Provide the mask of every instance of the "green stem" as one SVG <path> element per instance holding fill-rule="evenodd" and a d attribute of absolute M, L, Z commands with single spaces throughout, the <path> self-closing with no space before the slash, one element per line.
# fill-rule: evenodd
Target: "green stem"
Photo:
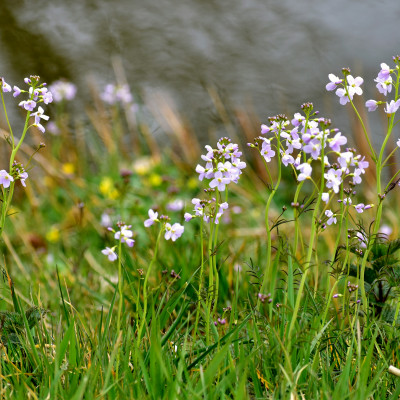
<path fill-rule="evenodd" d="M 299 227 L 299 212 L 297 206 L 294 211 L 295 217 L 295 228 L 294 247 L 294 257 L 296 257 L 299 236 L 300 232 Z M 294 198 L 294 203 L 297 203 L 300 192 L 303 185 L 304 181 L 301 181 L 297 186 Z"/>
<path fill-rule="evenodd" d="M 322 194 L 324 189 L 325 184 L 324 171 L 324 150 L 325 136 L 323 136 L 321 147 L 321 153 L 320 157 L 321 161 L 321 172 L 320 189 L 318 194 L 317 199 L 313 212 L 311 230 L 309 242 L 309 245 L 305 262 L 305 271 L 303 272 L 300 284 L 292 317 L 289 329 L 288 337 L 290 338 L 296 322 L 300 306 L 301 299 L 304 288 L 306 281 L 307 276 L 310 269 L 315 237 L 318 224 L 318 217 Z M 291 344 L 289 341 L 289 347 Z"/>
<path fill-rule="evenodd" d="M 203 229 L 203 217 L 201 217 L 200 228 L 200 237 L 201 259 L 200 273 L 199 284 L 197 300 L 198 300 L 196 315 L 194 332 L 193 339 L 193 343 L 195 344 L 198 325 L 200 315 L 201 301 L 201 294 L 203 281 L 204 267 L 204 250 Z"/>
<path fill-rule="evenodd" d="M 0 87 L 0 93 L 2 101 L 3 108 L 6 120 L 10 133 L 12 140 L 12 147 L 14 148 L 15 145 L 14 140 L 13 132 L 9 120 L 5 104 L 4 99 L 3 91 L 2 91 Z"/>
<path fill-rule="evenodd" d="M 210 328 L 211 310 L 213 297 L 212 293 L 213 289 L 214 275 L 213 277 L 214 272 L 212 256 L 213 251 L 212 244 L 212 240 L 214 232 L 214 224 L 212 219 L 210 219 L 210 230 L 208 244 L 209 269 L 209 279 L 207 295 L 206 302 L 206 343 L 208 347 L 210 343 Z"/>
<path fill-rule="evenodd" d="M 266 287 L 268 279 L 270 275 L 270 271 L 272 262 L 272 236 L 271 229 L 269 223 L 269 212 L 270 208 L 273 198 L 279 187 L 281 179 L 281 167 L 280 144 L 280 129 L 277 138 L 277 152 L 278 174 L 277 181 L 274 187 L 271 180 L 272 189 L 269 197 L 266 204 L 265 211 L 265 222 L 267 238 L 267 245 L 266 266 L 260 291 L 260 293 L 263 293 Z M 258 298 L 257 303 L 258 308 L 260 307 L 261 303 Z M 263 157 L 264 163 L 268 169 L 268 167 L 264 158 Z"/>
<path fill-rule="evenodd" d="M 163 225 L 160 229 L 157 239 L 153 257 L 150 263 L 145 276 L 143 287 L 143 312 L 138 332 L 137 341 L 137 347 L 139 348 L 140 343 L 143 329 L 146 321 L 147 308 L 148 304 L 147 295 L 147 282 L 153 266 L 157 257 L 159 244 L 162 233 L 164 231 L 164 227 Z"/>
<path fill-rule="evenodd" d="M 366 138 L 370 151 L 371 158 L 375 161 L 376 161 L 376 154 L 371 143 L 369 136 L 364 123 L 360 115 L 351 98 L 348 91 L 347 79 L 345 79 L 345 83 L 344 87 L 349 100 L 351 105 L 359 120 L 361 124 L 365 138 Z"/>
<path fill-rule="evenodd" d="M 362 297 L 362 306 L 366 314 L 368 315 L 368 306 L 366 293 L 365 288 L 365 272 L 366 264 L 371 247 L 372 246 L 378 232 L 382 215 L 383 203 L 383 199 L 380 199 L 376 212 L 376 216 L 374 224 L 372 240 L 369 241 L 369 245 L 364 254 L 361 265 L 360 270 L 360 289 Z M 393 130 L 395 114 L 392 114 L 389 118 L 389 124 L 388 128 L 387 133 L 381 147 L 378 160 L 376 162 L 377 195 L 382 195 L 381 181 L 381 177 L 383 165 L 383 159 L 386 146 L 389 139 Z M 395 89 L 395 100 L 399 99 L 398 98 L 399 82 L 400 78 L 400 74 L 397 74 Z"/>
<path fill-rule="evenodd" d="M 117 319 L 117 335 L 119 336 L 121 328 L 121 320 L 123 301 L 123 289 L 122 291 L 123 285 L 122 266 L 122 262 L 121 258 L 122 254 L 122 249 L 121 236 L 118 243 L 118 285 L 119 299 Z M 119 365 L 120 357 L 120 353 L 121 352 L 117 351 L 116 370 L 116 381 L 118 381 Z"/>

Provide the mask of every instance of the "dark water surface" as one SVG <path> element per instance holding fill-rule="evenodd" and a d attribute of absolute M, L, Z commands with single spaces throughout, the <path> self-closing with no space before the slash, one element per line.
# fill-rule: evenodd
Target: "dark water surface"
<path fill-rule="evenodd" d="M 181 0 L 141 1 L 137 0 L 47 1 L 43 0 L 27 1 L 2 0 L 0 10 L 0 74 L 12 83 L 21 82 L 23 77 L 30 74 L 39 74 L 48 82 L 64 77 L 79 85 L 82 97 L 88 96 L 87 81 L 89 73 L 101 84 L 115 80 L 111 60 L 112 56 L 121 56 L 130 86 L 145 93 L 161 92 L 171 97 L 179 110 L 200 132 L 212 123 L 214 108 L 206 88 L 212 86 L 218 90 L 223 99 L 228 99 L 237 107 L 253 107 L 261 118 L 284 111 L 294 112 L 302 102 L 311 100 L 322 108 L 328 72 L 339 74 L 342 66 L 350 66 L 369 80 L 376 76 L 380 62 L 390 62 L 391 56 L 400 53 L 399 21 L 400 13 L 400 1 L 340 0 L 333 1 L 295 0 Z M 370 94 L 374 93 L 371 81 Z"/>

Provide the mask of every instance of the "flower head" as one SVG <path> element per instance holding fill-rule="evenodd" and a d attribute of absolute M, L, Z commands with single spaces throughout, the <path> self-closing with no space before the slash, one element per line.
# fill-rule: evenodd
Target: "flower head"
<path fill-rule="evenodd" d="M 5 188 L 7 188 L 11 185 L 9 184 L 14 181 L 14 178 L 8 173 L 4 170 L 0 170 L 0 185 L 1 185 Z"/>
<path fill-rule="evenodd" d="M 179 238 L 180 237 L 181 237 L 184 231 L 184 226 L 183 226 L 178 223 L 174 223 L 171 227 L 171 224 L 166 222 L 165 227 L 165 234 L 164 236 L 166 240 L 172 239 L 170 240 L 175 241 Z"/>
<path fill-rule="evenodd" d="M 301 172 L 298 176 L 297 179 L 298 181 L 302 181 L 311 177 L 312 169 L 311 165 L 308 163 L 302 163 L 304 164 L 300 164 L 297 168 Z"/>
<path fill-rule="evenodd" d="M 154 224 L 154 222 L 158 221 L 158 212 L 155 212 L 151 209 L 150 208 L 148 212 L 149 218 L 144 222 L 144 226 L 147 227 L 149 227 Z"/>
<path fill-rule="evenodd" d="M 11 92 L 12 89 L 10 85 L 5 82 L 4 78 L 0 77 L 0 89 L 4 92 Z"/>
<path fill-rule="evenodd" d="M 370 100 L 366 101 L 365 105 L 368 109 L 369 112 L 375 111 L 376 110 L 378 106 L 378 102 L 374 100 Z"/>
<path fill-rule="evenodd" d="M 39 106 L 37 111 L 35 112 L 30 115 L 35 117 L 35 124 L 40 124 L 40 120 L 43 119 L 47 121 L 48 119 L 49 121 L 49 116 L 45 115 L 44 114 L 44 109 L 40 106 Z"/>
<path fill-rule="evenodd" d="M 126 243 L 129 247 L 133 247 L 135 240 L 131 239 L 134 233 L 130 230 L 131 226 L 132 225 L 123 225 L 120 227 L 120 231 L 115 232 L 114 238 L 118 240 L 121 240 L 121 243 Z"/>
<path fill-rule="evenodd" d="M 327 210 L 326 209 L 325 214 L 328 218 L 327 222 L 327 225 L 336 224 L 337 220 L 336 218 L 336 214 L 334 214 L 331 210 Z"/>
<path fill-rule="evenodd" d="M 52 94 L 52 98 L 56 103 L 65 100 L 69 101 L 73 99 L 75 97 L 77 90 L 76 86 L 73 83 L 61 80 L 58 80 L 51 84 L 49 88 L 51 92 L 46 92 Z M 48 104 L 45 102 L 44 100 L 45 104 Z"/>
<path fill-rule="evenodd" d="M 331 91 L 336 89 L 338 85 L 342 83 L 344 81 L 333 74 L 329 74 L 328 76 L 331 82 L 329 82 L 326 86 L 326 90 Z"/>
<path fill-rule="evenodd" d="M 29 100 L 25 101 L 21 101 L 19 104 L 19 106 L 23 107 L 24 109 L 28 111 L 32 111 L 34 110 L 36 106 L 36 102 L 33 100 Z"/>
<path fill-rule="evenodd" d="M 108 257 L 109 261 L 113 262 L 114 261 L 118 258 L 117 254 L 115 252 L 115 247 L 111 248 L 107 247 L 101 251 L 102 253 Z"/>
<path fill-rule="evenodd" d="M 378 74 L 378 78 L 382 79 L 383 80 L 387 80 L 389 78 L 390 74 L 390 67 L 385 63 L 381 63 L 381 69 L 379 73 Z"/>
<path fill-rule="evenodd" d="M 378 77 L 373 81 L 377 82 L 376 86 L 379 92 L 385 95 L 385 96 L 392 91 L 392 79 L 390 75 L 387 79 L 386 79 Z"/>
<path fill-rule="evenodd" d="M 400 99 L 396 101 L 392 100 L 390 103 L 386 103 L 386 105 L 385 112 L 388 114 L 392 114 L 396 113 L 400 106 Z"/>

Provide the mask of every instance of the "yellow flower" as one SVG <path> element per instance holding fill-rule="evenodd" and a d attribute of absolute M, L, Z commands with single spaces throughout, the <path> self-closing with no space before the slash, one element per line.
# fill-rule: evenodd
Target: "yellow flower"
<path fill-rule="evenodd" d="M 193 177 L 191 177 L 187 182 L 187 184 L 186 184 L 189 189 L 194 189 L 198 187 L 198 182 L 199 182 L 197 178 Z"/>
<path fill-rule="evenodd" d="M 62 165 L 62 172 L 67 175 L 73 175 L 75 171 L 75 168 L 73 164 L 71 163 L 65 163 L 63 164 Z"/>
<path fill-rule="evenodd" d="M 119 194 L 118 190 L 114 187 L 114 183 L 112 179 L 109 177 L 104 177 L 100 183 L 99 188 L 100 193 L 102 193 L 102 194 L 110 199 L 114 199 L 118 198 Z"/>
<path fill-rule="evenodd" d="M 46 234 L 46 238 L 48 242 L 54 243 L 58 242 L 60 238 L 60 234 L 59 230 L 55 227 L 53 226 Z"/>
<path fill-rule="evenodd" d="M 149 180 L 150 185 L 155 187 L 161 185 L 162 181 L 162 177 L 159 175 L 155 173 L 154 173 L 150 175 Z"/>

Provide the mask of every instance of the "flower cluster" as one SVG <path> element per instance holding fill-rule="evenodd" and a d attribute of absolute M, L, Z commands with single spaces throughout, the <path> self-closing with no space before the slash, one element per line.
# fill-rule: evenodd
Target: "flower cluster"
<path fill-rule="evenodd" d="M 131 93 L 128 85 L 123 85 L 107 84 L 104 89 L 103 93 L 101 94 L 101 98 L 104 102 L 112 105 L 118 103 L 125 104 L 129 104 L 133 102 L 133 97 Z"/>
<path fill-rule="evenodd" d="M 133 233 L 131 229 L 131 225 L 126 225 L 121 222 L 117 223 L 118 230 L 114 230 L 112 227 L 108 227 L 108 230 L 114 233 L 114 239 L 121 243 L 126 243 L 130 247 L 134 247 L 135 240 L 131 238 L 133 237 Z M 101 252 L 108 257 L 109 261 L 115 261 L 118 257 L 115 251 L 117 245 L 111 247 L 107 247 Z"/>
<path fill-rule="evenodd" d="M 181 237 L 184 231 L 184 226 L 178 223 L 170 224 L 170 219 L 168 216 L 162 215 L 158 218 L 158 213 L 151 209 L 149 209 L 148 214 L 149 218 L 144 222 L 144 227 L 149 227 L 156 223 L 162 223 L 165 230 L 164 239 L 169 240 L 176 241 L 180 237 Z"/>
<path fill-rule="evenodd" d="M 330 82 L 326 86 L 327 91 L 332 91 L 336 89 L 336 94 L 340 99 L 340 104 L 344 105 L 353 100 L 354 94 L 361 95 L 363 92 L 360 86 L 363 84 L 363 78 L 359 77 L 354 78 L 350 73 L 350 69 L 344 68 L 342 71 L 344 75 L 344 79 L 339 78 L 333 74 L 329 74 Z"/>
<path fill-rule="evenodd" d="M 64 101 L 62 100 L 70 101 L 74 99 L 76 95 L 77 91 L 77 87 L 73 83 L 63 80 L 58 80 L 54 82 L 48 87 L 53 95 L 54 102 L 57 103 Z"/>
<path fill-rule="evenodd" d="M 11 183 L 17 181 L 15 180 L 20 180 L 22 186 L 26 187 L 26 185 L 25 181 L 28 177 L 28 173 L 25 170 L 22 164 L 18 163 L 14 161 L 12 168 L 11 173 L 9 173 L 5 170 L 0 170 L 0 185 L 5 189 L 10 187 Z"/>
<path fill-rule="evenodd" d="M 185 221 L 187 222 L 194 218 L 198 217 L 202 217 L 205 222 L 208 223 L 212 222 L 216 224 L 219 224 L 220 219 L 223 215 L 225 210 L 227 210 L 229 206 L 227 202 L 223 202 L 219 203 L 215 197 L 212 197 L 208 200 L 201 200 L 197 198 L 192 198 L 192 203 L 194 206 L 194 215 L 187 212 L 184 215 Z M 213 189 L 205 189 L 205 192 L 211 194 L 216 191 Z"/>
<path fill-rule="evenodd" d="M 39 103 L 50 104 L 53 100 L 53 96 L 51 91 L 46 87 L 46 83 L 39 83 L 41 77 L 37 76 L 30 76 L 30 78 L 25 78 L 24 81 L 30 88 L 26 91 L 14 85 L 13 90 L 10 85 L 5 82 L 4 78 L 0 78 L 0 90 L 5 93 L 13 91 L 13 96 L 16 97 L 23 93 L 28 93 L 28 99 L 20 101 L 19 106 L 31 113 L 30 116 L 33 116 L 35 120 L 32 126 L 36 126 L 40 131 L 44 133 L 45 129 L 41 123 L 41 119 L 46 121 L 50 118 L 44 114 L 44 110 L 40 105 L 35 113 L 34 111 Z"/>
<path fill-rule="evenodd" d="M 279 159 L 284 166 L 291 166 L 299 182 L 312 178 L 313 162 L 318 160 L 323 166 L 326 191 L 322 194 L 322 200 L 328 204 L 331 192 L 337 193 L 347 177 L 350 181 L 349 185 L 356 185 L 362 182 L 362 176 L 369 164 L 362 155 L 356 155 L 356 150 L 348 148 L 341 149 L 347 142 L 347 138 L 337 129 L 331 128 L 331 120 L 317 117 L 318 112 L 313 112 L 313 103 L 306 103 L 301 106 L 305 114 L 296 113 L 291 121 L 286 116 L 282 114 L 269 118 L 270 125 L 261 124 L 261 135 L 269 134 L 270 137 L 260 136 L 255 139 L 253 143 L 248 143 L 250 147 L 258 149 L 265 162 L 269 163 L 279 150 Z"/>
<path fill-rule="evenodd" d="M 225 191 L 226 186 L 232 182 L 237 183 L 242 172 L 241 170 L 246 167 L 246 163 L 240 160 L 239 157 L 243 154 L 239 150 L 237 144 L 233 144 L 230 139 L 223 137 L 217 143 L 217 148 L 215 149 L 208 145 L 205 146 L 207 153 L 206 155 L 202 155 L 201 158 L 206 162 L 205 166 L 198 164 L 195 171 L 199 174 L 199 180 L 202 181 L 205 177 L 209 182 L 209 187 L 213 189 L 215 188 L 221 191 Z"/>
<path fill-rule="evenodd" d="M 199 181 L 206 179 L 209 187 L 203 190 L 210 197 L 206 200 L 195 198 L 191 199 L 194 207 L 193 214 L 186 212 L 184 216 L 186 222 L 196 217 L 200 217 L 207 223 L 211 223 L 218 224 L 222 216 L 229 206 L 227 202 L 219 200 L 220 192 L 226 191 L 227 187 L 230 183 L 237 183 L 243 170 L 247 164 L 239 159 L 242 155 L 237 144 L 232 143 L 229 138 L 223 137 L 218 141 L 215 149 L 208 145 L 204 146 L 208 152 L 200 157 L 206 162 L 205 166 L 198 164 L 195 171 L 199 174 Z"/>
<path fill-rule="evenodd" d="M 400 69 L 400 56 L 397 56 L 392 58 L 396 65 L 394 68 L 390 68 L 386 63 L 381 63 L 381 69 L 378 74 L 375 80 L 378 91 L 385 96 L 392 92 L 392 88 L 399 77 Z M 366 101 L 365 105 L 370 112 L 375 111 L 379 105 L 384 104 L 385 106 L 384 110 L 388 116 L 397 112 L 400 106 L 400 100 L 397 95 L 395 99 L 388 102 L 378 101 L 371 99 Z M 392 79 L 394 75 L 395 79 Z M 400 146 L 400 143 L 397 144 Z"/>

